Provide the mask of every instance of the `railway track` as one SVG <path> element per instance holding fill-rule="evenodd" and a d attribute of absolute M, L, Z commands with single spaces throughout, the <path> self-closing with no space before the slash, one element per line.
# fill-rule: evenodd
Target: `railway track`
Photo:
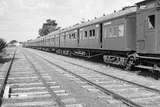
<path fill-rule="evenodd" d="M 68 61 L 60 59 L 57 60 L 61 60 L 65 62 L 76 66 L 81 67 L 85 69 L 93 71 L 97 73 L 100 73 L 101 74 L 115 79 L 126 82 L 127 83 L 129 83 L 140 87 L 147 88 L 145 89 L 150 90 L 156 92 L 160 94 L 160 90 L 154 88 L 148 87 L 144 85 L 138 84 L 134 82 L 129 81 L 125 79 L 120 78 L 115 76 L 104 73 L 94 69 L 92 69 L 88 67 L 81 65 Z"/>
<path fill-rule="evenodd" d="M 147 88 L 147 89 L 152 91 L 153 90 L 158 93 L 160 93 L 160 90 L 158 89 L 147 86 L 140 84 L 139 84 L 135 82 L 130 81 L 122 78 L 120 78 L 116 76 L 105 73 L 100 71 L 101 70 L 96 70 L 91 68 L 84 65 L 79 64 L 75 63 L 72 62 L 74 61 L 63 60 L 65 59 L 60 58 L 56 58 L 52 56 L 49 57 L 53 57 L 55 59 L 60 60 L 67 63 L 80 67 L 84 68 L 85 69 L 93 71 L 101 74 L 115 79 L 123 81 L 127 83 L 129 83 L 142 87 Z M 41 52 L 40 50 L 39 52 Z"/>
<path fill-rule="evenodd" d="M 84 68 L 85 69 L 93 71 L 101 74 L 115 79 L 126 82 L 127 83 L 133 84 L 147 89 L 153 91 L 158 92 L 156 93 L 160 93 L 160 90 L 158 89 L 153 88 L 145 86 L 145 85 L 138 84 L 134 82 L 129 81 L 125 79 L 119 78 L 119 77 L 108 74 L 102 72 L 94 69 L 92 69 L 88 67 L 78 64 L 68 61 L 61 59 L 56 58 L 54 59 L 60 60 L 73 65 Z"/>
<path fill-rule="evenodd" d="M 78 104 L 72 104 L 68 103 L 68 99 L 64 98 L 65 99 L 59 99 L 65 94 L 67 94 L 65 90 L 61 87 L 61 85 L 54 81 L 48 73 L 41 68 L 34 64 L 31 60 L 29 56 L 24 53 L 23 54 L 18 51 L 19 55 L 14 54 L 14 57 L 16 57 L 16 60 L 13 64 L 13 60 L 11 63 L 9 69 L 7 73 L 7 77 L 5 77 L 4 88 L 4 93 L 1 93 L 2 97 L 1 98 L 1 107 L 73 107 L 83 107 L 82 105 Z"/>
<path fill-rule="evenodd" d="M 43 84 L 45 85 L 45 87 L 47 87 L 47 89 L 52 97 L 52 99 L 54 99 L 57 102 L 60 107 L 65 107 L 65 105 L 60 99 L 52 90 L 48 84 L 48 83 L 56 83 L 54 81 L 52 82 L 52 81 L 50 81 L 50 79 L 48 79 L 48 75 L 46 75 L 46 73 L 43 74 L 39 72 L 39 70 L 35 67 L 35 65 L 32 63 L 32 61 L 30 61 L 30 59 L 24 54 L 25 57 L 29 63 L 30 63 L 33 69 L 33 68 L 37 75 L 38 75 L 38 77 L 40 78 Z M 47 78 L 46 78 L 47 77 Z M 47 79 L 48 79 L 48 80 Z M 49 80 L 49 81 L 48 80 Z"/>
<path fill-rule="evenodd" d="M 160 90 L 159 90 L 145 86 L 132 82 L 122 79 L 109 75 L 103 73 L 99 71 L 94 70 L 90 68 L 80 65 L 66 61 L 58 61 L 58 60 L 54 58 L 52 60 L 54 59 L 54 61 L 52 61 L 51 62 L 51 57 L 47 57 L 47 58 L 38 54 L 37 55 L 42 58 L 49 63 L 63 70 L 62 74 L 67 75 L 68 75 L 68 77 L 72 77 L 73 76 L 80 79 L 81 80 L 86 82 L 89 86 L 85 86 L 87 87 L 95 87 L 95 89 L 97 89 L 108 95 L 112 96 L 112 97 L 121 101 L 125 104 L 129 106 L 138 107 L 156 107 L 160 106 L 160 101 L 159 103 L 160 97 Z M 84 86 L 83 86 L 84 88 L 86 87 Z M 48 60 L 49 58 L 50 60 Z M 86 88 L 88 89 L 90 88 Z M 78 70 L 79 69 L 81 70 Z M 66 73 L 67 71 L 67 74 Z"/>

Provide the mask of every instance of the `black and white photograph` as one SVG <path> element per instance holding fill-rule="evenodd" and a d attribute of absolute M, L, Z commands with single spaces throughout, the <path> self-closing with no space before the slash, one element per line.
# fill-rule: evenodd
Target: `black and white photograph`
<path fill-rule="evenodd" d="M 160 0 L 0 0 L 0 107 L 160 107 Z"/>

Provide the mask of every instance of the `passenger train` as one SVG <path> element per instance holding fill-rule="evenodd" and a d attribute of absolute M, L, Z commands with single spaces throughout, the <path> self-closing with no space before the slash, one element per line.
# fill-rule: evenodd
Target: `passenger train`
<path fill-rule="evenodd" d="M 134 6 L 124 8 L 121 10 L 112 14 L 108 15 L 89 21 L 66 28 L 58 30 L 47 35 L 24 43 L 25 47 L 35 48 L 43 50 L 47 50 L 54 51 L 57 53 L 67 55 L 73 55 L 86 57 L 91 58 L 99 56 L 103 57 L 104 62 L 118 65 L 123 66 L 127 69 L 131 69 L 133 67 L 137 67 L 145 69 L 150 69 L 148 70 L 153 71 L 159 75 L 160 67 L 160 0 L 145 0 L 135 4 Z"/>

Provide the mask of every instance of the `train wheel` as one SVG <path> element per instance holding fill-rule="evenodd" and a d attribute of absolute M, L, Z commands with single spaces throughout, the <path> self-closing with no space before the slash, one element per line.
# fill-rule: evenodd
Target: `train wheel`
<path fill-rule="evenodd" d="M 67 54 L 71 57 L 72 56 L 72 52 L 71 51 L 67 52 L 70 54 Z"/>
<path fill-rule="evenodd" d="M 103 62 L 104 60 L 105 64 L 109 66 L 110 64 L 110 63 L 109 59 L 107 55 L 104 55 L 103 58 Z"/>
<path fill-rule="evenodd" d="M 133 58 L 132 56 L 128 58 L 125 68 L 125 70 L 132 70 L 133 66 L 135 65 L 135 61 L 134 56 Z"/>
<path fill-rule="evenodd" d="M 160 70 L 156 70 L 156 68 L 159 68 L 157 64 L 154 64 L 154 70 L 153 68 L 154 77 L 157 81 L 160 77 Z"/>
<path fill-rule="evenodd" d="M 154 71 L 154 77 L 157 81 L 160 77 L 160 71 Z"/>

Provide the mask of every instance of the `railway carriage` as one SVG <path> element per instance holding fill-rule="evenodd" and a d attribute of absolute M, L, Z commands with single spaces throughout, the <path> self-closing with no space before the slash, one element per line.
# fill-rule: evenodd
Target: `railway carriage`
<path fill-rule="evenodd" d="M 50 49 L 53 47 L 55 47 L 55 37 L 53 33 L 53 32 L 49 34 L 50 45 Z"/>
<path fill-rule="evenodd" d="M 55 31 L 53 35 L 55 38 L 55 42 L 54 47 L 57 48 L 60 46 L 60 33 L 59 35 L 60 31 L 59 30 L 57 31 Z"/>
<path fill-rule="evenodd" d="M 66 28 L 68 29 L 64 29 L 60 31 L 60 36 L 59 34 L 60 38 L 59 46 L 58 53 L 60 54 L 71 55 L 73 49 L 74 51 L 75 47 L 76 49 L 78 45 L 78 33 L 77 29 L 71 28 Z"/>
<path fill-rule="evenodd" d="M 135 49 L 136 44 L 135 46 L 136 36 L 136 15 L 134 11 L 133 13 L 127 14 L 123 15 L 125 16 L 121 16 L 118 18 L 109 20 L 103 23 L 103 34 L 102 45 L 103 49 L 109 50 L 126 51 L 130 51 L 134 50 L 135 51 L 136 47 Z"/>
<path fill-rule="evenodd" d="M 46 47 L 45 49 L 46 42 L 46 39 L 45 38 L 47 37 L 43 36 L 45 37 L 42 37 L 42 44 L 41 48 L 42 46 L 45 51 Z"/>
<path fill-rule="evenodd" d="M 138 61 L 139 67 L 143 68 L 147 68 L 151 70 L 159 70 L 160 72 L 160 1 L 158 0 L 147 0 L 137 3 L 138 10 L 137 13 L 137 27 L 136 25 L 137 33 L 137 37 L 136 42 L 137 50 L 136 50 L 138 54 L 139 62 Z"/>
<path fill-rule="evenodd" d="M 38 43 L 39 46 L 37 47 L 42 47 L 43 46 L 42 42 L 43 44 L 43 38 L 41 37 L 36 39 L 40 42 L 38 42 L 39 44 Z"/>
<path fill-rule="evenodd" d="M 49 36 L 45 36 L 45 47 L 50 47 L 49 42 Z"/>
<path fill-rule="evenodd" d="M 60 35 L 60 47 L 65 47 L 65 44 L 66 40 L 65 42 L 66 37 L 66 33 L 65 32 L 61 32 Z"/>
<path fill-rule="evenodd" d="M 135 52 L 136 50 L 136 30 L 136 9 L 135 7 L 131 7 L 124 10 L 109 16 L 108 20 L 104 21 L 102 27 L 103 34 L 102 39 L 102 48 L 105 50 L 107 50 L 106 53 L 103 58 L 106 63 L 112 63 L 125 66 L 127 62 L 128 55 L 129 55 Z"/>
<path fill-rule="evenodd" d="M 42 45 L 41 41 L 42 43 L 42 38 L 38 38 L 36 44 L 38 48 L 39 45 L 39 49 Z"/>
<path fill-rule="evenodd" d="M 160 0 L 146 0 L 136 4 L 136 6 L 126 7 L 121 10 L 110 15 L 104 16 L 72 27 L 59 30 L 55 31 L 48 35 L 48 39 L 49 40 L 45 41 L 46 37 L 42 37 L 41 45 L 40 47 L 46 46 L 45 48 L 49 48 L 56 51 L 58 53 L 64 54 L 71 55 L 71 54 L 84 56 L 90 58 L 97 56 L 103 56 L 104 62 L 109 63 L 116 64 L 126 66 L 127 69 L 129 69 L 133 66 L 150 69 L 151 71 L 156 70 L 160 71 Z M 26 46 L 35 47 L 37 46 L 33 43 L 36 41 L 29 41 Z M 39 41 L 39 39 L 36 40 Z"/>
<path fill-rule="evenodd" d="M 79 33 L 80 34 L 79 37 L 79 48 L 86 49 L 99 49 L 103 47 L 101 47 L 100 34 L 100 25 L 98 24 L 95 24 L 91 25 L 80 28 Z"/>
<path fill-rule="evenodd" d="M 52 45 L 52 41 L 51 36 L 53 35 L 49 34 L 50 35 L 46 36 L 45 40 L 46 38 L 46 47 L 51 47 Z"/>
<path fill-rule="evenodd" d="M 78 34 L 77 29 L 71 29 L 68 31 L 66 31 L 64 35 L 59 35 L 63 37 L 59 40 L 61 40 L 63 41 L 63 43 L 61 42 L 63 44 L 64 42 L 64 45 L 62 45 L 60 43 L 60 47 L 63 48 L 76 48 L 78 45 L 78 40 L 77 42 L 78 36 Z"/>
<path fill-rule="evenodd" d="M 157 2 L 154 2 L 154 0 L 151 2 L 147 1 L 142 1 L 144 2 L 137 3 L 139 10 L 138 8 L 137 15 L 137 20 L 137 51 L 138 53 L 142 53 L 147 54 L 145 53 L 152 54 L 160 54 L 160 4 L 157 4 Z"/>

